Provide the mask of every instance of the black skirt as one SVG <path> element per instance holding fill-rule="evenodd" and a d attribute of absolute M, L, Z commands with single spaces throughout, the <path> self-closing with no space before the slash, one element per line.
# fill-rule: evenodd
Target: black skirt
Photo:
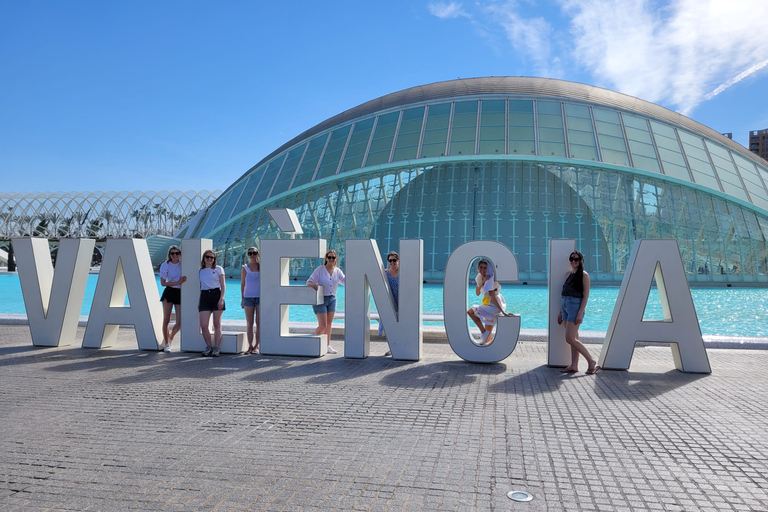
<path fill-rule="evenodd" d="M 205 290 L 201 290 L 201 292 L 198 307 L 198 312 L 207 311 L 213 311 L 211 312 L 219 311 L 218 304 L 221 297 L 221 288 L 214 288 L 216 289 Z M 224 306 L 221 311 L 225 310 Z"/>
<path fill-rule="evenodd" d="M 169 287 L 165 287 L 164 291 L 161 298 L 161 301 L 165 301 L 172 304 L 176 305 L 180 305 L 181 301 L 181 290 L 178 288 Z"/>

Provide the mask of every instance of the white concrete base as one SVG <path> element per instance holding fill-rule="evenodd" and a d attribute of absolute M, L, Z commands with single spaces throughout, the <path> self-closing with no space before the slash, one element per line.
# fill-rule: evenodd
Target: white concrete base
<path fill-rule="evenodd" d="M 245 332 L 222 332 L 222 339 L 220 349 L 222 353 L 229 354 L 235 354 L 247 352 L 248 346 L 247 337 Z"/>
<path fill-rule="evenodd" d="M 246 332 L 229 331 L 223 331 L 220 349 L 221 353 L 228 354 L 235 354 L 247 352 L 248 347 Z M 206 346 L 201 334 L 198 340 L 187 339 L 187 344 L 181 348 L 181 352 L 196 352 L 201 353 L 205 350 Z"/>

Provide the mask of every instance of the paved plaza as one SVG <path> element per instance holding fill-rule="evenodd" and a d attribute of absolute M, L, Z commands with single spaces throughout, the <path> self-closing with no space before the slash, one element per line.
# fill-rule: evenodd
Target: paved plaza
<path fill-rule="evenodd" d="M 496 365 L 468 364 L 454 355 L 446 341 L 426 341 L 421 362 L 398 362 L 384 356 L 386 343 L 372 342 L 372 356 L 365 360 L 344 359 L 343 352 L 317 359 L 238 355 L 204 359 L 193 353 L 138 352 L 132 329 L 122 329 L 116 346 L 98 350 L 78 348 L 84 331 L 80 327 L 76 345 L 56 348 L 33 348 L 27 326 L 0 325 L 0 510 L 144 510 L 289 511 L 312 510 L 398 511 L 511 510 L 768 510 L 768 351 L 709 348 L 712 375 L 683 374 L 675 370 L 669 346 L 638 347 L 630 370 L 566 376 L 546 366 L 546 344 L 522 341 L 510 358 Z M 521 504 L 506 498 L 510 490 L 528 491 L 534 500 Z M 601 347 L 588 345 L 596 356 Z"/>

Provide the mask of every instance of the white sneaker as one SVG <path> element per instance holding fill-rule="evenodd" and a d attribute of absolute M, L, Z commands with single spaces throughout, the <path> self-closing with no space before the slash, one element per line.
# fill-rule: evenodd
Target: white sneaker
<path fill-rule="evenodd" d="M 163 350 L 165 352 L 171 352 L 171 346 L 169 344 L 165 344 Z"/>
<path fill-rule="evenodd" d="M 327 353 L 333 354 L 337 354 L 337 350 L 332 347 L 333 346 L 328 345 L 327 349 Z"/>
<path fill-rule="evenodd" d="M 490 336 L 491 335 L 491 331 L 486 331 L 482 334 L 480 344 L 483 345 L 487 344 Z"/>

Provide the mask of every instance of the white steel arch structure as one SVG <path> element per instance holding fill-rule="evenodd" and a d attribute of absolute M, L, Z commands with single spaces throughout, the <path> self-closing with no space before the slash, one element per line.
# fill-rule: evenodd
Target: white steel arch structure
<path fill-rule="evenodd" d="M 77 237 L 106 238 L 131 237 L 148 237 L 152 235 L 172 236 L 191 218 L 214 201 L 222 191 L 177 191 L 31 192 L 0 193 L 0 238 L 8 239 L 16 237 L 35 236 L 54 238 Z"/>

